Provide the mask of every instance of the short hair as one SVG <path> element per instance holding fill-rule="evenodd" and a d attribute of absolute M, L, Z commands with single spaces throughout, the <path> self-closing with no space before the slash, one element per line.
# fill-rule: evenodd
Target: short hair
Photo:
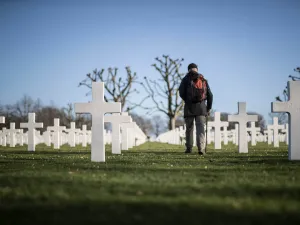
<path fill-rule="evenodd" d="M 188 71 L 194 68 L 197 68 L 198 70 L 198 66 L 194 63 L 192 63 L 188 65 Z"/>

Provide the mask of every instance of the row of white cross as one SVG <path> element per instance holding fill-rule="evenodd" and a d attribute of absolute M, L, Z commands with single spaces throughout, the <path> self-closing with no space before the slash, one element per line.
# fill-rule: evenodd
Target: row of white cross
<path fill-rule="evenodd" d="M 54 129 L 49 129 L 45 131 L 41 134 L 40 130 L 34 130 L 34 138 L 28 138 L 29 134 L 22 129 L 15 129 L 15 123 L 11 122 L 10 125 L 10 129 L 2 128 L 2 131 L 0 131 L 0 146 L 5 146 L 9 145 L 9 147 L 23 146 L 24 144 L 28 144 L 28 151 L 34 151 L 34 146 L 43 143 L 47 146 L 49 146 L 53 143 L 56 149 L 60 149 L 61 145 L 67 144 L 71 147 L 75 147 L 77 145 L 81 145 L 86 148 L 87 144 L 91 144 L 91 131 L 86 129 L 87 125 L 82 125 L 82 129 L 64 129 L 58 132 L 48 131 Z M 126 150 L 142 143 L 146 140 L 145 136 L 135 124 L 134 122 L 128 123 L 121 124 L 122 138 L 120 139 L 121 145 L 121 150 Z M 112 151 L 116 154 L 120 154 L 115 150 L 119 148 L 118 147 L 117 141 L 113 140 L 112 135 L 113 137 L 111 130 L 106 130 L 105 135 L 105 144 L 112 144 Z M 71 127 L 75 127 L 75 122 L 71 122 Z M 129 125 L 134 128 L 128 128 L 128 124 Z M 57 117 L 54 121 L 58 121 Z M 57 135 L 59 137 L 57 140 Z"/>
<path fill-rule="evenodd" d="M 268 142 L 269 145 L 273 143 L 274 147 L 279 147 L 279 141 L 288 143 L 288 124 L 282 125 L 278 125 L 278 118 L 274 116 L 273 121 L 273 125 L 267 125 L 267 128 L 262 135 L 261 128 L 255 126 L 255 122 L 251 122 L 251 126 L 245 130 L 252 135 L 247 135 L 247 142 L 251 142 L 251 146 L 256 146 L 256 142 Z M 235 129 L 227 130 L 228 126 L 228 122 L 223 122 L 218 119 L 220 114 L 219 112 L 215 112 L 215 121 L 211 122 L 211 121 L 208 122 L 207 133 L 207 145 L 214 141 L 214 149 L 221 149 L 221 141 L 224 145 L 228 145 L 229 140 L 234 144 L 238 144 L 238 137 L 239 133 L 238 124 L 235 124 Z M 159 135 L 155 141 L 162 142 L 173 144 L 183 144 L 184 139 L 186 131 L 184 125 L 177 128 Z M 194 140 L 194 146 L 196 146 L 196 131 L 194 128 L 193 132 Z M 219 125 L 215 127 L 214 125 L 219 123 L 216 121 L 220 121 Z M 284 134 L 279 134 L 280 129 Z M 223 126 L 223 130 L 217 129 Z M 212 128 L 214 127 L 214 131 Z"/>
<path fill-rule="evenodd" d="M 119 115 L 115 115 L 111 118 L 111 122 L 119 125 L 113 125 L 115 128 L 125 121 L 125 122 L 129 120 L 121 114 L 121 104 L 116 102 L 110 103 L 104 101 L 104 82 L 92 82 L 92 101 L 88 103 L 79 103 L 75 104 L 75 113 L 90 113 L 92 116 L 92 132 L 91 155 L 91 160 L 98 162 L 105 162 L 104 123 L 104 114 L 109 113 L 119 113 Z M 287 112 L 289 115 L 289 132 L 288 130 L 289 138 L 289 160 L 300 160 L 300 140 L 299 136 L 300 132 L 300 100 L 296 99 L 300 96 L 300 81 L 288 81 L 288 87 L 289 101 L 285 102 L 275 102 L 271 104 L 271 112 Z M 228 121 L 238 122 L 239 126 L 238 131 L 238 138 L 239 152 L 244 153 L 248 152 L 247 134 L 246 125 L 249 122 L 254 122 L 258 120 L 257 115 L 248 115 L 246 112 L 246 103 L 242 102 L 238 102 L 238 115 L 228 115 Z M 220 130 L 220 127 L 227 125 L 227 122 L 223 122 L 215 120 L 209 124 L 215 127 L 215 130 Z M 23 127 L 29 127 L 42 126 L 29 123 L 20 125 Z M 117 139 L 117 136 L 120 136 L 119 130 L 114 135 L 113 139 Z M 216 132 L 215 135 L 217 139 L 221 138 L 221 134 Z M 27 135 L 29 135 L 31 139 L 34 138 L 33 132 Z M 53 130 L 58 129 L 63 129 L 55 127 L 54 125 Z M 216 147 L 220 148 L 220 141 Z M 0 117 L 0 121 L 5 120 Z M 273 129 L 279 129 L 277 128 L 273 127 Z"/>
<path fill-rule="evenodd" d="M 147 139 L 146 135 L 137 126 L 131 119 L 131 117 L 124 113 L 121 113 L 121 103 L 117 102 L 104 102 L 104 82 L 92 82 L 92 101 L 88 103 L 75 103 L 75 113 L 90 113 L 92 116 L 92 130 L 91 153 L 91 161 L 98 162 L 105 162 L 105 159 L 104 122 L 110 122 L 112 125 L 112 152 L 118 154 L 121 152 L 120 147 L 120 128 L 122 124 L 124 130 L 135 128 L 137 133 L 142 139 L 141 143 Z M 35 122 L 35 114 L 32 112 L 29 116 L 28 123 L 21 123 L 19 127 L 28 129 L 28 148 L 31 152 L 35 150 L 35 135 L 34 133 L 36 128 L 42 128 L 44 124 Z M 59 148 L 60 141 L 60 137 L 59 133 L 66 130 L 66 127 L 59 126 L 59 121 L 58 119 L 54 121 L 54 127 L 48 127 L 47 130 L 55 133 L 54 148 Z M 72 134 L 77 131 L 74 125 L 68 130 Z M 122 141 L 126 142 L 127 138 L 125 136 L 127 132 L 122 132 L 123 137 Z M 107 113 L 114 113 L 110 116 L 103 116 Z M 11 128 L 12 133 L 18 132 L 12 128 Z M 0 121 L 4 122 L 4 118 L 1 118 Z M 74 147 L 74 143 L 72 140 L 72 144 Z"/>
<path fill-rule="evenodd" d="M 289 145 L 288 150 L 289 160 L 300 160 L 300 98 L 299 100 L 300 92 L 300 81 L 288 81 L 288 87 L 289 101 L 285 102 L 273 102 L 271 105 L 271 112 L 279 112 L 288 113 L 289 117 L 289 121 L 287 125 L 285 131 L 288 138 L 287 142 Z M 221 149 L 221 127 L 225 127 L 224 131 L 226 132 L 229 122 L 239 122 L 235 129 L 239 133 L 236 136 L 240 153 L 248 153 L 247 126 L 248 121 L 252 123 L 251 128 L 248 130 L 253 134 L 259 130 L 255 127 L 255 123 L 258 119 L 258 115 L 248 115 L 246 111 L 246 102 L 238 102 L 238 115 L 228 115 L 228 122 L 224 121 L 226 122 L 220 120 L 220 112 L 215 113 L 215 120 L 211 122 L 208 122 L 208 130 L 210 127 L 214 127 L 215 143 L 215 149 Z M 272 137 L 272 129 L 273 131 L 273 136 L 274 146 L 279 147 L 278 130 L 283 130 L 284 126 L 278 124 L 278 118 L 274 118 L 273 125 L 269 125 L 267 131 L 268 137 Z M 167 133 L 167 135 L 163 134 L 157 139 L 160 140 L 162 136 L 167 136 L 171 133 Z M 252 135 L 252 145 L 255 141 L 254 135 Z M 272 140 L 271 138 L 268 138 L 268 143 L 270 144 Z"/>
<path fill-rule="evenodd" d="M 87 139 L 91 137 L 92 132 L 87 130 L 85 125 L 82 126 L 82 130 L 75 127 L 75 122 L 70 122 L 70 128 L 68 129 L 64 126 L 60 126 L 60 122 L 59 118 L 54 118 L 54 126 L 47 127 L 47 130 L 40 136 L 40 131 L 34 130 L 37 128 L 43 128 L 43 123 L 35 123 L 35 113 L 29 113 L 28 118 L 28 123 L 21 123 L 19 127 L 28 129 L 27 133 L 23 133 L 23 129 L 15 129 L 15 123 L 12 122 L 9 129 L 3 128 L 0 132 L 0 145 L 6 146 L 8 142 L 10 147 L 14 147 L 18 144 L 23 147 L 24 141 L 28 146 L 28 151 L 35 151 L 36 144 L 44 142 L 49 147 L 53 142 L 54 146 L 54 149 L 59 149 L 63 143 L 68 143 L 71 147 L 75 147 L 81 140 L 82 147 L 87 147 Z M 112 154 L 121 154 L 121 143 L 122 145 L 122 150 L 128 150 L 128 146 L 138 145 L 143 143 L 147 140 L 146 136 L 131 118 L 127 113 L 122 113 L 121 115 L 126 118 L 126 123 L 118 123 L 118 119 L 117 115 L 105 116 L 105 122 L 111 123 L 113 128 L 112 132 L 108 131 L 105 134 L 105 142 L 112 145 Z M 122 138 L 120 135 L 120 129 L 122 132 Z M 2 121 L 4 123 L 4 117 Z"/>

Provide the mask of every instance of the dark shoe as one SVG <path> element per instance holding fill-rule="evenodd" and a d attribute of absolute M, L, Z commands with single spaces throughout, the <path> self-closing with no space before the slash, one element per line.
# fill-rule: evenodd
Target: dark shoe
<path fill-rule="evenodd" d="M 204 151 L 198 150 L 198 154 L 200 155 L 204 155 L 206 153 Z"/>
<path fill-rule="evenodd" d="M 192 153 L 192 150 L 190 149 L 186 149 L 185 153 Z"/>

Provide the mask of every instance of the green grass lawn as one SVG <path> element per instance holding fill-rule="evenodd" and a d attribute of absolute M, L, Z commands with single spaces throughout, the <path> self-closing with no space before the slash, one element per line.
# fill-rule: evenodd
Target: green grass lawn
<path fill-rule="evenodd" d="M 200 156 L 195 152 L 187 155 L 183 153 L 184 147 L 157 143 L 147 143 L 128 151 L 123 151 L 121 155 L 112 155 L 107 145 L 106 163 L 90 163 L 90 148 L 70 148 L 64 145 L 59 151 L 43 146 L 37 146 L 37 151 L 33 153 L 27 153 L 26 147 L 6 148 L 0 147 L 0 225 L 17 224 L 37 224 L 41 225 L 52 224 L 77 224 L 141 224 L 145 225 L 172 224 L 243 224 L 300 224 L 300 162 L 294 162 L 288 161 L 286 144 L 277 149 L 262 144 L 249 148 L 249 154 L 239 154 L 235 146 L 227 146 L 217 151 L 210 147 L 206 156 Z"/>

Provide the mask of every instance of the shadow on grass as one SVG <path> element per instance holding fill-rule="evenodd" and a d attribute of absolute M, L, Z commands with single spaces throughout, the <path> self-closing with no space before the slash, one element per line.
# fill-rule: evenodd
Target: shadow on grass
<path fill-rule="evenodd" d="M 274 225 L 291 224 L 300 224 L 300 217 L 299 213 L 270 213 L 263 211 L 252 211 L 240 210 L 232 208 L 226 208 L 214 207 L 200 203 L 192 205 L 180 203 L 167 205 L 162 203 L 124 202 L 98 202 L 85 202 L 53 204 L 41 204 L 19 203 L 17 202 L 8 206 L 0 205 L 1 224 L 5 225 L 9 224 L 52 225 L 68 225 L 66 224 L 76 225 L 99 224 L 99 225 L 108 224 L 118 224 L 131 225 L 135 224 L 152 225 L 184 224 L 195 225 L 203 224 L 216 225 L 221 225 L 228 224 L 232 225 L 255 224 L 270 224 Z"/>

